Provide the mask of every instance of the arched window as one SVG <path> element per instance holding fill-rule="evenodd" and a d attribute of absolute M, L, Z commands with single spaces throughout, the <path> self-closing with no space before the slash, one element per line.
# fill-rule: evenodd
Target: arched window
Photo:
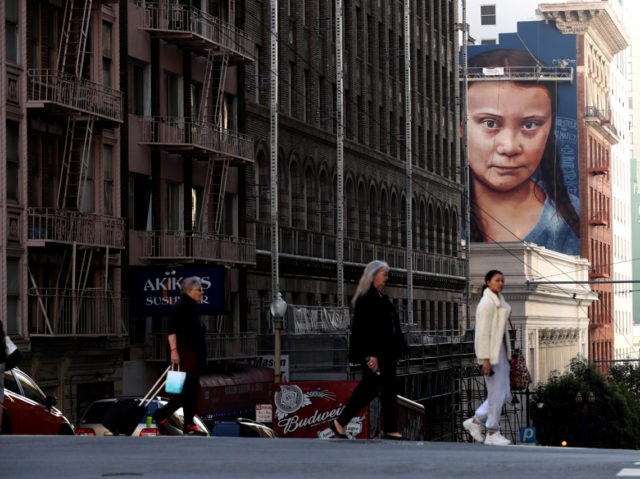
<path fill-rule="evenodd" d="M 357 216 L 358 212 L 358 207 L 356 200 L 354 185 L 351 178 L 347 178 L 345 182 L 345 200 L 344 213 L 346 214 L 345 235 L 349 238 L 357 238 L 358 218 Z"/>
<path fill-rule="evenodd" d="M 317 191 L 316 176 L 311 165 L 307 165 L 305 172 L 305 180 L 303 185 L 306 205 L 306 229 L 310 231 L 317 231 L 319 215 L 320 199 L 315 191 Z"/>
<path fill-rule="evenodd" d="M 379 241 L 379 232 L 380 212 L 378 206 L 378 200 L 375 187 L 371 185 L 369 193 L 369 240 L 374 243 Z"/>
<path fill-rule="evenodd" d="M 304 196 L 304 189 L 300 167 L 298 162 L 295 158 L 290 163 L 290 186 L 289 190 L 290 194 L 291 216 L 290 214 L 291 222 L 288 226 L 303 227 L 305 223 L 306 213 L 306 202 Z"/>
<path fill-rule="evenodd" d="M 426 206 L 423 200 L 420 202 L 419 219 L 418 227 L 419 231 L 419 241 L 418 248 L 422 251 L 427 251 L 427 215 Z"/>
<path fill-rule="evenodd" d="M 380 204 L 380 242 L 383 244 L 388 244 L 390 240 L 390 233 L 389 235 L 390 227 L 390 213 L 389 209 L 387 191 L 383 190 L 381 193 Z"/>
<path fill-rule="evenodd" d="M 391 196 L 390 211 L 390 226 L 389 230 L 390 232 L 390 239 L 389 244 L 394 245 L 399 245 L 400 215 L 398 203 L 398 200 L 395 192 L 392 192 Z"/>
<path fill-rule="evenodd" d="M 325 169 L 322 169 L 319 176 L 319 195 L 320 211 L 321 213 L 320 217 L 321 231 L 328 234 L 335 234 L 334 217 L 335 213 L 334 208 L 334 199 L 331 186 L 329 182 L 329 177 Z"/>
<path fill-rule="evenodd" d="M 280 225 L 285 226 L 289 226 L 291 216 L 289 194 L 290 176 L 289 168 L 287 167 L 287 163 L 280 154 L 278 161 L 278 214 L 279 216 L 278 220 Z"/>
<path fill-rule="evenodd" d="M 358 186 L 358 227 L 359 239 L 363 240 L 367 240 L 369 235 L 368 226 L 368 209 L 367 192 L 364 183 L 360 182 Z"/>
<path fill-rule="evenodd" d="M 427 218 L 428 230 L 427 251 L 432 253 L 436 251 L 436 229 L 434 209 L 431 203 L 428 208 L 428 216 Z"/>

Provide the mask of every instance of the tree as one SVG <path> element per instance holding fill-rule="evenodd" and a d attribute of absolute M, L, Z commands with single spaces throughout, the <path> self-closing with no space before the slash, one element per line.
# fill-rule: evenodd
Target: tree
<path fill-rule="evenodd" d="M 532 420 L 537 429 L 537 437 L 540 444 L 558 446 L 565 441 L 567 446 L 576 446 L 618 448 L 640 448 L 640 399 L 637 393 L 632 393 L 628 386 L 629 382 L 640 377 L 638 370 L 612 373 L 611 377 L 606 377 L 579 357 L 571 361 L 570 372 L 552 376 L 548 382 L 538 387 L 533 394 Z"/>

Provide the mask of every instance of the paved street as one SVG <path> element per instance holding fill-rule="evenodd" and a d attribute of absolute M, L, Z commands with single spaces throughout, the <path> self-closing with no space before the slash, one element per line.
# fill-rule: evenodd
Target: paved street
<path fill-rule="evenodd" d="M 640 451 L 557 448 L 525 446 L 493 447 L 463 443 L 386 441 L 379 440 L 359 441 L 300 439 L 275 439 L 170 437 L 142 438 L 120 437 L 86 437 L 0 436 L 0 478 L 58 478 L 73 479 L 97 477 L 204 478 L 359 478 L 417 478 L 452 479 L 471 478 L 512 479 L 520 477 L 562 477 L 566 479 L 640 477 Z"/>

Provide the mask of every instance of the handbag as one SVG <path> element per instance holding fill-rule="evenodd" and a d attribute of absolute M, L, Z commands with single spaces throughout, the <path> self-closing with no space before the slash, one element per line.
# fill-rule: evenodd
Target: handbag
<path fill-rule="evenodd" d="M 510 361 L 510 384 L 512 390 L 523 390 L 528 388 L 532 381 L 531 376 L 526 365 L 526 361 L 521 349 L 513 347 L 512 350 L 512 357 Z M 516 331 L 509 317 L 509 321 L 511 328 L 511 337 L 515 347 Z"/>
<path fill-rule="evenodd" d="M 180 394 L 182 391 L 186 377 L 186 372 L 180 371 L 178 365 L 177 368 L 179 369 L 173 369 L 173 364 L 171 368 L 167 373 L 167 377 L 165 385 L 165 392 L 172 394 Z"/>
<path fill-rule="evenodd" d="M 5 370 L 7 371 L 13 369 L 22 360 L 23 356 L 22 352 L 18 348 L 8 335 L 5 335 L 5 345 L 6 351 Z"/>

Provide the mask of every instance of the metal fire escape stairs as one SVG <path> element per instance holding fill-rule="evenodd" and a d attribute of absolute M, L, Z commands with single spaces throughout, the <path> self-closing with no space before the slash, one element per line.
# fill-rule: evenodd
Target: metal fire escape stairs
<path fill-rule="evenodd" d="M 206 231 L 209 219 L 209 204 L 214 206 L 213 232 L 218 235 L 221 229 L 227 180 L 230 160 L 226 158 L 221 159 L 215 155 L 209 155 L 203 197 L 203 204 L 199 221 L 200 231 Z M 199 111 L 199 122 L 203 123 L 206 110 L 206 103 L 212 82 L 217 87 L 214 106 L 212 116 L 215 126 L 223 131 L 223 124 L 222 107 L 224 95 L 224 88 L 229 59 L 229 55 L 225 54 L 216 63 L 213 50 L 209 50 L 207 58 L 207 68 L 205 74 L 205 86 Z M 212 133 L 220 136 L 221 140 L 224 136 L 217 131 Z"/>
<path fill-rule="evenodd" d="M 56 203 L 57 209 L 64 215 L 81 210 L 88 174 L 95 118 L 91 115 L 82 113 L 70 113 L 67 119 L 67 126 Z M 94 248 L 79 247 L 74 240 L 72 249 L 64 252 L 55 283 L 58 291 L 70 293 L 75 300 L 71 302 L 71 315 L 64 311 L 64 301 L 59 301 L 55 310 L 47 309 L 42 301 L 36 280 L 30 271 L 30 280 L 38 298 L 38 304 L 46 318 L 47 328 L 51 333 L 51 324 L 55 325 L 52 332 L 63 330 L 75 335 L 78 321 L 80 297 L 88 285 L 94 259 Z M 92 0 L 67 0 L 65 4 L 63 24 L 57 56 L 57 72 L 66 81 L 77 82 L 81 80 L 83 74 L 92 10 Z M 67 325 L 59 325 L 59 321 L 71 323 Z"/>
<path fill-rule="evenodd" d="M 57 199 L 57 208 L 62 209 L 69 209 L 80 210 L 83 193 L 87 180 L 90 150 L 93 135 L 94 117 L 86 115 L 80 116 L 70 115 L 67 120 L 67 126 L 64 150 Z M 92 0 L 66 0 L 63 25 L 58 53 L 57 70 L 61 75 L 72 78 L 72 81 L 79 81 L 83 71 L 91 16 Z"/>

